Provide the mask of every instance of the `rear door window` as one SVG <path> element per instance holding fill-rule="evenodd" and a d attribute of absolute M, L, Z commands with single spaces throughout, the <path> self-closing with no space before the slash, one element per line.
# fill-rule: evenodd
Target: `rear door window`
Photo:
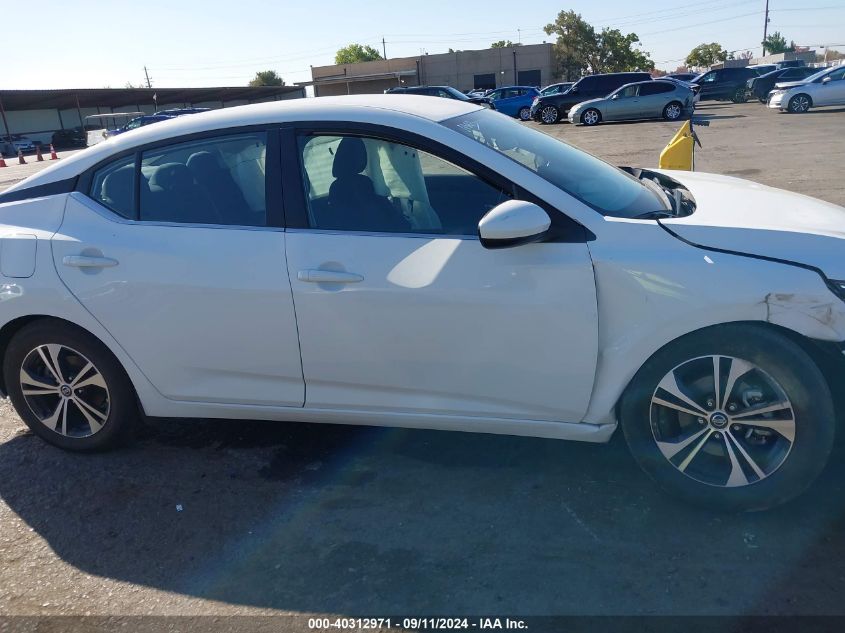
<path fill-rule="evenodd" d="M 265 177 L 266 136 L 264 132 L 218 137 L 176 144 L 143 152 L 141 162 L 140 197 L 140 220 L 145 221 L 253 226 L 266 226 Z"/>

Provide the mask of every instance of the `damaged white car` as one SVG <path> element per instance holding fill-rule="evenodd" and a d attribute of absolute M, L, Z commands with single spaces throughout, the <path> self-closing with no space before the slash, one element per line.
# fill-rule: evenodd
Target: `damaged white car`
<path fill-rule="evenodd" d="M 300 100 L 233 108 L 181 118 L 133 131 L 62 161 L 0 194 L 0 383 L 27 425 L 48 442 L 70 450 L 101 449 L 127 438 L 139 416 L 288 420 L 444 429 L 605 442 L 620 424 L 637 461 L 662 486 L 688 499 L 725 509 L 762 509 L 782 502 L 805 490 L 824 467 L 834 440 L 835 415 L 826 365 L 842 363 L 845 315 L 845 208 L 726 176 L 617 168 L 487 109 L 452 100 L 390 95 Z"/>

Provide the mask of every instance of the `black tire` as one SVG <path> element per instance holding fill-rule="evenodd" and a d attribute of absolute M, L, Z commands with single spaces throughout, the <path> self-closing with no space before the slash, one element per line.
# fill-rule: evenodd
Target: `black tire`
<path fill-rule="evenodd" d="M 738 324 L 730 324 L 710 328 L 685 336 L 662 349 L 646 362 L 636 375 L 620 401 L 620 422 L 629 447 L 638 463 L 660 486 L 686 501 L 724 511 L 755 511 L 777 506 L 797 496 L 815 480 L 826 464 L 834 442 L 835 428 L 834 406 L 829 388 L 818 366 L 801 346 L 786 336 L 765 326 Z M 665 399 L 666 391 L 658 391 L 658 383 L 679 367 L 691 367 L 684 362 L 714 355 L 743 359 L 755 366 L 755 371 L 747 373 L 749 383 L 763 375 L 777 383 L 791 406 L 794 440 L 785 452 L 775 453 L 781 460 L 763 477 L 750 476 L 747 483 L 730 488 L 730 481 L 715 485 L 700 480 L 680 470 L 694 449 L 681 448 L 673 458 L 681 464 L 671 463 L 659 447 L 656 439 L 667 422 L 665 413 L 674 414 L 679 421 L 682 415 L 652 402 L 652 396 L 658 393 Z M 740 454 L 736 437 L 743 439 L 746 428 L 728 422 L 720 433 L 713 427 L 716 411 L 709 422 L 687 416 L 688 428 L 705 424 L 704 448 L 698 447 L 698 439 L 687 445 L 698 451 L 694 459 L 701 455 L 707 466 Z M 772 451 L 787 440 L 773 432 L 764 442 L 772 440 Z M 744 471 L 750 473 L 749 460 L 744 460 Z M 738 399 L 723 393 L 725 401 Z M 705 358 L 692 363 L 712 362 Z M 745 382 L 736 381 L 737 389 Z"/>
<path fill-rule="evenodd" d="M 766 104 L 768 100 L 767 97 L 763 96 L 764 97 L 758 97 L 759 102 L 763 104 Z"/>
<path fill-rule="evenodd" d="M 586 126 L 593 126 L 597 125 L 601 122 L 602 118 L 600 111 L 594 108 L 589 108 L 583 112 L 580 118 L 581 123 Z"/>
<path fill-rule="evenodd" d="M 543 105 L 539 111 L 539 119 L 542 124 L 550 124 L 557 123 L 560 119 L 560 113 L 557 107 L 553 105 Z"/>
<path fill-rule="evenodd" d="M 531 118 L 530 107 L 526 106 L 519 110 L 517 114 L 517 118 L 522 121 L 529 121 Z"/>
<path fill-rule="evenodd" d="M 138 418 L 138 405 L 133 387 L 121 364 L 107 348 L 91 334 L 73 325 L 53 320 L 40 320 L 25 326 L 12 337 L 2 363 L 7 391 L 14 407 L 27 426 L 37 435 L 49 443 L 66 450 L 83 452 L 101 450 L 114 447 L 131 440 Z M 24 395 L 20 377 L 24 363 L 39 362 L 34 355 L 42 345 L 58 345 L 63 347 L 60 373 L 69 374 L 64 382 L 71 384 L 74 370 L 79 370 L 83 361 L 89 361 L 93 366 L 92 372 L 99 372 L 106 387 L 101 390 L 97 385 L 70 390 L 73 398 L 87 389 L 92 391 L 104 419 L 100 428 L 92 432 L 94 427 L 86 422 L 80 406 L 67 402 L 67 429 L 72 431 L 65 435 L 58 430 L 59 424 L 53 429 L 44 424 Z M 46 411 L 52 410 L 52 395 L 38 397 L 37 405 L 46 407 Z M 58 382 L 45 371 L 44 375 L 53 382 Z M 56 403 L 60 403 L 62 396 L 56 394 Z M 84 379 L 81 370 L 77 379 Z"/>
<path fill-rule="evenodd" d="M 788 103 L 787 110 L 791 113 L 798 113 L 798 114 L 807 112 L 812 106 L 812 101 L 809 95 L 801 93 L 793 96 Z"/>
<path fill-rule="evenodd" d="M 731 101 L 734 103 L 745 103 L 747 100 L 747 93 L 745 88 L 740 87 L 732 94 Z"/>
<path fill-rule="evenodd" d="M 677 101 L 673 101 L 666 105 L 663 111 L 662 116 L 665 120 L 670 121 L 676 121 L 680 119 L 683 113 L 683 104 Z"/>

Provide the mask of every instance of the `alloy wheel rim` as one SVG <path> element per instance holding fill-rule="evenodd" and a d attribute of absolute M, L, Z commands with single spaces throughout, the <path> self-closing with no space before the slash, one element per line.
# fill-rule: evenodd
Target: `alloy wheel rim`
<path fill-rule="evenodd" d="M 673 119 L 677 119 L 680 114 L 680 108 L 676 105 L 670 105 L 667 109 L 667 114 L 668 118 Z"/>
<path fill-rule="evenodd" d="M 795 110 L 801 112 L 805 111 L 809 107 L 808 101 L 806 97 L 795 97 Z"/>
<path fill-rule="evenodd" d="M 588 110 L 584 115 L 584 122 L 588 124 L 588 125 L 592 125 L 596 123 L 598 119 L 598 114 L 592 110 Z"/>
<path fill-rule="evenodd" d="M 548 106 L 542 110 L 542 117 L 543 121 L 547 123 L 551 123 L 555 121 L 557 117 L 556 109 L 550 106 Z"/>
<path fill-rule="evenodd" d="M 715 355 L 695 358 L 680 364 L 665 375 L 652 394 L 650 405 L 650 421 L 653 437 L 664 458 L 682 474 L 702 483 L 718 487 L 741 487 L 758 483 L 773 474 L 786 460 L 794 444 L 796 431 L 795 416 L 791 402 L 781 387 L 770 375 L 749 361 L 729 356 Z"/>
<path fill-rule="evenodd" d="M 20 385 L 24 399 L 32 412 L 47 428 L 65 437 L 81 438 L 92 436 L 101 430 L 110 413 L 110 394 L 104 377 L 94 364 L 78 351 L 60 344 L 43 344 L 30 351 L 23 361 L 19 374 Z"/>
<path fill-rule="evenodd" d="M 519 118 L 524 121 L 525 121 L 529 120 L 530 116 L 530 110 L 527 108 L 522 108 L 519 112 Z"/>

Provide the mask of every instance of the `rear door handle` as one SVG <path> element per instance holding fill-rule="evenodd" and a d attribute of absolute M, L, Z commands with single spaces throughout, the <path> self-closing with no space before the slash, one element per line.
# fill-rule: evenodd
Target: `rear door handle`
<path fill-rule="evenodd" d="M 364 277 L 354 273 L 317 269 L 299 270 L 297 277 L 301 281 L 315 283 L 357 283 L 363 281 Z"/>
<path fill-rule="evenodd" d="M 118 265 L 118 261 L 112 258 L 91 256 L 75 255 L 68 255 L 63 258 L 63 264 L 70 267 L 87 268 L 101 268 L 112 267 Z"/>

